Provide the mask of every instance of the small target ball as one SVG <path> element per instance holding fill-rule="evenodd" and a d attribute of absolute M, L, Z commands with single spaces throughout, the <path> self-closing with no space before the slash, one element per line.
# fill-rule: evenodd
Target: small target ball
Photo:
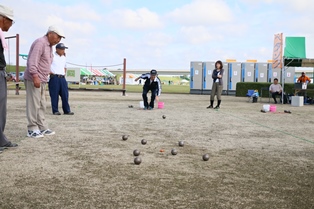
<path fill-rule="evenodd" d="M 209 155 L 208 154 L 204 154 L 202 157 L 204 161 L 208 161 L 209 159 Z"/>
<path fill-rule="evenodd" d="M 184 145 L 184 141 L 179 141 L 179 143 L 178 143 L 180 147 L 183 147 Z"/>
<path fill-rule="evenodd" d="M 137 165 L 141 164 L 142 161 L 140 157 L 136 157 L 135 159 L 134 157 L 134 163 Z"/>
<path fill-rule="evenodd" d="M 147 145 L 147 140 L 143 139 L 141 140 L 141 144 L 145 145 L 146 143 Z"/>
<path fill-rule="evenodd" d="M 166 119 L 166 116 L 164 115 L 161 117 L 164 119 Z"/>
<path fill-rule="evenodd" d="M 128 139 L 128 135 L 123 135 L 122 138 L 124 141 Z"/>
<path fill-rule="evenodd" d="M 172 155 L 177 155 L 177 150 L 176 149 L 172 149 L 171 152 Z"/>
<path fill-rule="evenodd" d="M 135 156 L 139 156 L 140 155 L 140 151 L 136 149 L 133 151 L 133 155 Z"/>

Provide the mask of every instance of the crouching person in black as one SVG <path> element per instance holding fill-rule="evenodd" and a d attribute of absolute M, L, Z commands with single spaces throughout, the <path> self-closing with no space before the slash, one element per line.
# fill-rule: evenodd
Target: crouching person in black
<path fill-rule="evenodd" d="M 144 103 L 144 110 L 151 110 L 154 108 L 154 104 L 155 98 L 158 102 L 161 91 L 161 82 L 157 75 L 157 71 L 153 69 L 153 70 L 150 71 L 150 73 L 143 74 L 139 77 L 134 80 L 137 81 L 140 79 L 144 79 L 145 81 L 143 88 L 143 92 L 142 95 Z M 147 95 L 148 91 L 151 91 L 151 100 L 149 105 Z"/>

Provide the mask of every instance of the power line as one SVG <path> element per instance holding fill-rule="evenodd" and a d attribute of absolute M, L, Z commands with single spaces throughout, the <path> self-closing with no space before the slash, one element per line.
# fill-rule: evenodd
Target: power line
<path fill-rule="evenodd" d="M 124 64 L 122 63 L 123 64 L 118 64 L 103 66 L 91 66 L 93 67 L 100 68 L 104 68 L 111 67 L 120 66 Z M 66 63 L 68 64 L 81 67 L 87 67 L 87 65 L 76 64 L 68 62 Z"/>

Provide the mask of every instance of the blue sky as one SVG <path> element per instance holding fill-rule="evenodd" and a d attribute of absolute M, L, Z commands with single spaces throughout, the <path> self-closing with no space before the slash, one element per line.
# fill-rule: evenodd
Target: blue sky
<path fill-rule="evenodd" d="M 127 67 L 131 69 L 188 69 L 190 61 L 211 61 L 231 59 L 242 61 L 249 59 L 256 59 L 260 62 L 264 62 L 272 58 L 273 37 L 275 33 L 283 32 L 285 36 L 305 36 L 307 45 L 307 57 L 314 57 L 314 29 L 312 25 L 314 1 L 308 0 L 182 0 L 161 0 L 157 1 L 147 0 L 103 0 L 85 1 L 69 0 L 65 1 L 57 0 L 52 1 L 44 0 L 2 0 L 1 4 L 9 6 L 15 10 L 15 23 L 6 36 L 20 34 L 20 54 L 27 54 L 33 41 L 46 33 L 49 25 L 56 24 L 63 28 L 67 38 L 61 41 L 69 47 L 67 51 L 67 61 L 76 64 L 90 66 L 104 66 L 122 63 L 123 58 L 127 58 Z M 7 62 L 15 63 L 15 42 L 10 40 L 10 51 L 6 53 Z M 26 64 L 25 60 L 19 59 L 22 65 Z"/>

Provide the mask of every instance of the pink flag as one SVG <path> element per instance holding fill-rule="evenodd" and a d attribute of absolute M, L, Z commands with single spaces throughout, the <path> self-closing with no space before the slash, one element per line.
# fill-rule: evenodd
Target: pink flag
<path fill-rule="evenodd" d="M 272 69 L 278 68 L 282 68 L 282 64 L 283 60 L 282 61 L 283 47 L 283 33 L 279 33 L 274 35 L 274 43 L 273 54 L 272 65 Z"/>

